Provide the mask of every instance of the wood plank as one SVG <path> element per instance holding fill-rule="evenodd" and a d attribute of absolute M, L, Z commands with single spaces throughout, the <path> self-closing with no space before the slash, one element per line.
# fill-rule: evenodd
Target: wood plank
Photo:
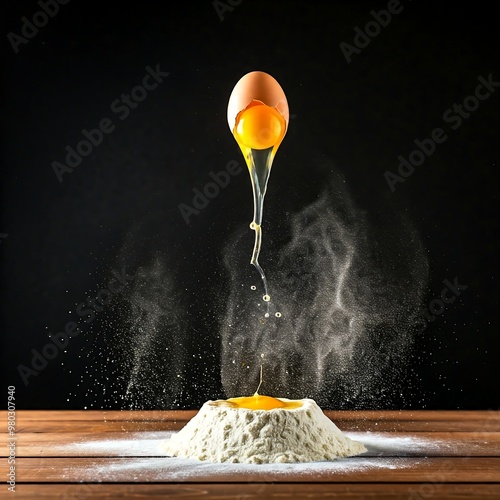
<path fill-rule="evenodd" d="M 150 484 L 146 485 L 138 484 L 115 485 L 111 484 L 39 484 L 35 485 L 25 484 L 16 485 L 15 500 L 50 499 L 59 498 L 84 500 L 88 498 L 115 499 L 135 498 L 133 500 L 144 500 L 152 498 L 184 499 L 193 498 L 209 498 L 213 500 L 244 500 L 270 498 L 277 498 L 285 500 L 302 500 L 306 498 L 331 498 L 355 500 L 363 500 L 373 498 L 383 498 L 393 500 L 417 500 L 431 497 L 446 500 L 463 500 L 465 496 L 476 499 L 484 499 L 495 500 L 500 498 L 500 484 L 482 485 L 476 484 L 445 484 L 436 482 L 427 484 L 414 483 L 396 484 L 264 484 L 176 484 L 168 485 Z"/>
<path fill-rule="evenodd" d="M 192 417 L 198 413 L 198 410 L 146 411 L 127 411 L 73 410 L 17 410 L 17 419 L 23 423 L 28 422 L 44 421 L 65 422 L 79 422 L 83 421 L 90 422 L 114 422 L 137 421 L 189 421 Z"/>
<path fill-rule="evenodd" d="M 105 420 L 129 420 L 133 419 L 168 420 L 188 420 L 194 416 L 198 410 L 17 410 L 18 417 L 22 417 L 26 420 Z M 399 420 L 424 421 L 432 420 L 439 421 L 477 420 L 479 417 L 489 420 L 500 422 L 500 410 L 357 410 L 353 411 L 345 410 L 325 410 L 326 413 L 334 418 L 344 420 L 380 420 L 378 419 L 401 421 Z M 6 416 L 6 410 L 0 410 L 0 417 Z"/>
<path fill-rule="evenodd" d="M 82 433 L 103 433 L 120 431 L 127 432 L 160 431 L 176 431 L 181 429 L 188 421 L 174 421 L 168 420 L 164 421 L 154 420 L 146 420 L 144 421 L 71 421 L 67 422 L 55 421 L 42 421 L 20 422 L 16 422 L 16 431 L 18 434 L 26 432 L 55 433 L 55 434 L 69 430 Z M 6 431 L 0 435 L 6 435 Z"/>
<path fill-rule="evenodd" d="M 23 421 L 51 420 L 56 421 L 113 421 L 148 420 L 181 420 L 186 421 L 192 418 L 199 410 L 17 410 L 17 418 Z M 6 416 L 7 411 L 3 410 L 0 413 L 0 417 Z"/>
<path fill-rule="evenodd" d="M 53 456 L 66 457 L 91 456 L 95 457 L 144 456 L 158 456 L 163 454 L 159 448 L 161 443 L 170 437 L 171 432 L 138 432 L 134 433 L 122 432 L 94 433 L 85 434 L 69 432 L 53 434 L 49 433 L 20 433 L 17 438 L 16 453 L 17 457 L 32 457 Z M 349 433 L 349 436 L 364 443 L 369 451 L 363 456 L 383 456 L 387 457 L 406 456 L 500 456 L 500 432 L 478 437 L 476 433 L 460 432 L 436 432 L 404 433 L 392 432 L 388 433 Z M 6 457 L 8 453 L 8 440 L 0 442 L 0 456 Z"/>
<path fill-rule="evenodd" d="M 444 483 L 452 482 L 473 483 L 500 483 L 500 458 L 384 458 L 380 457 L 374 458 L 356 457 L 332 462 L 324 462 L 307 465 L 259 465 L 253 466 L 237 464 L 214 465 L 166 458 L 20 458 L 16 460 L 16 481 L 36 483 L 64 482 L 142 483 L 198 482 L 219 483 L 252 482 L 265 483 L 276 482 L 299 483 L 344 483 L 348 482 L 363 483 L 399 483 L 403 482 Z M 0 477 L 6 477 L 7 465 L 4 461 L 0 466 Z"/>
<path fill-rule="evenodd" d="M 95 432 L 169 430 L 179 430 L 195 415 L 197 411 L 99 411 L 95 410 L 83 411 L 76 410 L 66 411 L 36 411 L 19 410 L 16 415 L 18 432 L 57 432 L 68 429 L 77 432 Z M 488 432 L 500 432 L 500 411 L 488 411 L 361 411 L 357 412 L 347 411 L 329 411 L 325 412 L 343 431 L 378 431 L 445 432 L 451 430 L 482 434 Z M 6 412 L 2 411 L 0 415 L 6 421 Z"/>

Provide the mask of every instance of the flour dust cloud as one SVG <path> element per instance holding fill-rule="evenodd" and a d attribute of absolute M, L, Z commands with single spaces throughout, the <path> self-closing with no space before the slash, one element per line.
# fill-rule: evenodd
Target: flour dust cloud
<path fill-rule="evenodd" d="M 386 406 L 391 404 L 389 396 L 404 379 L 420 304 L 425 288 L 428 271 L 427 259 L 417 234 L 405 218 L 392 217 L 392 222 L 372 223 L 367 214 L 355 205 L 341 176 L 337 174 L 318 199 L 291 217 L 289 240 L 267 266 L 272 315 L 264 316 L 258 286 L 255 292 L 249 284 L 247 270 L 236 264 L 242 235 L 235 237 L 226 248 L 225 263 L 231 278 L 231 289 L 226 315 L 222 323 L 222 382 L 228 397 L 253 393 L 257 385 L 262 363 L 265 377 L 260 393 L 292 398 L 312 397 L 322 405 L 336 408 Z"/>
<path fill-rule="evenodd" d="M 268 278 L 270 301 L 266 302 L 260 276 L 249 263 L 250 247 L 248 225 L 244 224 L 227 243 L 221 242 L 224 258 L 218 260 L 213 239 L 192 239 L 189 247 L 184 243 L 182 229 L 163 215 L 138 231 L 131 230 L 118 256 L 116 268 L 125 267 L 133 279 L 103 312 L 99 312 L 82 340 L 81 356 L 89 360 L 86 371 L 77 382 L 73 397 L 87 396 L 89 408 L 114 407 L 138 409 L 196 408 L 209 399 L 250 395 L 257 389 L 262 364 L 264 379 L 259 394 L 295 399 L 312 398 L 325 408 L 365 408 L 398 407 L 400 389 L 407 385 L 408 363 L 418 322 L 418 312 L 426 286 L 428 266 L 424 250 L 416 231 L 405 217 L 393 213 L 382 217 L 363 210 L 354 202 L 340 174 L 330 174 L 330 182 L 312 203 L 291 214 L 280 214 L 280 244 L 272 246 L 273 231 L 266 225 L 262 256 Z M 207 241 L 204 245 L 193 246 L 193 241 Z M 166 236 L 160 231 L 166 226 Z"/>

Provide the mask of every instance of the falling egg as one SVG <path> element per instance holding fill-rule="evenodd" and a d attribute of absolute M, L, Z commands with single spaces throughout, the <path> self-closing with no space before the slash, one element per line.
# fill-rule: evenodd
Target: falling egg
<path fill-rule="evenodd" d="M 240 147 L 256 150 L 262 150 L 271 148 L 275 151 L 283 139 L 288 128 L 289 116 L 288 102 L 281 86 L 271 75 L 260 71 L 253 71 L 243 76 L 236 84 L 230 96 L 227 114 L 229 127 Z"/>

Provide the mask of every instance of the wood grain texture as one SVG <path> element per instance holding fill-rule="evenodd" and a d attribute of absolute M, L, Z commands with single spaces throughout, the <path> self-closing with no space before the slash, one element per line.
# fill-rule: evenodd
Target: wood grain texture
<path fill-rule="evenodd" d="M 487 485 L 458 483 L 452 484 L 428 484 L 416 483 L 394 484 L 285 484 L 269 484 L 264 491 L 261 484 L 246 484 L 243 489 L 241 484 L 147 484 L 129 484 L 125 485 L 111 484 L 55 484 L 19 485 L 15 495 L 16 500 L 50 499 L 59 498 L 81 500 L 96 498 L 109 500 L 114 499 L 124 499 L 143 500 L 152 498 L 182 500 L 190 499 L 231 500 L 243 500 L 272 498 L 278 500 L 330 499 L 335 498 L 354 500 L 362 500 L 380 498 L 394 500 L 403 500 L 429 498 L 451 500 L 458 500 L 479 498 L 491 500 L 498 500 L 500 496 L 500 485 L 496 484 Z"/>
<path fill-rule="evenodd" d="M 90 410 L 86 411 L 76 410 L 65 411 L 47 410 L 39 411 L 17 410 L 17 423 L 18 431 L 27 432 L 59 432 L 67 429 L 66 425 L 70 425 L 73 432 L 94 432 L 168 430 L 179 430 L 196 414 L 197 410 L 177 411 L 173 410 L 157 411 L 112 411 Z M 500 410 L 476 411 L 328 411 L 324 413 L 344 431 L 411 431 L 444 432 L 452 430 L 456 432 L 500 432 Z M 7 417 L 6 411 L 0 411 L 0 421 L 6 421 Z"/>
<path fill-rule="evenodd" d="M 500 497 L 500 484 L 427 484 L 417 483 L 395 484 L 285 484 L 269 484 L 264 492 L 261 484 L 246 484 L 243 489 L 241 484 L 105 484 L 26 484 L 19 485 L 15 495 L 16 500 L 30 500 L 34 498 L 49 499 L 59 498 L 84 500 L 92 498 L 110 499 L 131 498 L 138 500 L 153 498 L 174 499 L 249 500 L 255 498 L 261 499 L 266 498 L 290 500 L 345 498 L 351 500 L 362 500 L 377 498 L 396 500 L 420 499 L 425 498 L 458 500 L 480 498 L 496 500 Z"/>
<path fill-rule="evenodd" d="M 366 482 L 374 483 L 387 482 L 395 483 L 404 482 L 417 482 L 427 477 L 424 481 L 484 483 L 500 483 L 500 457 L 491 458 L 477 457 L 472 458 L 452 457 L 405 458 L 392 459 L 383 457 L 371 458 L 349 458 L 352 467 L 344 467 L 329 471 L 312 469 L 303 473 L 277 472 L 266 471 L 261 473 L 250 471 L 231 473 L 212 473 L 210 467 L 201 468 L 195 472 L 182 476 L 168 467 L 169 458 L 142 458 L 91 458 L 85 457 L 45 458 L 20 458 L 16 461 L 18 468 L 17 478 L 19 482 L 38 482 L 42 483 L 59 482 L 123 482 L 158 483 L 167 482 L 212 483 L 236 483 L 305 482 L 309 483 Z M 6 474 L 6 467 L 0 467 L 0 474 Z M 366 460 L 372 460 L 373 464 L 367 464 Z M 362 462 L 363 466 L 355 467 Z"/>
<path fill-rule="evenodd" d="M 115 431 L 86 434 L 71 432 L 59 432 L 55 441 L 53 433 L 41 433 L 23 432 L 17 436 L 17 457 L 81 457 L 86 456 L 101 457 L 150 456 L 153 445 L 159 441 L 168 439 L 172 433 L 167 431 L 143 432 L 122 432 Z M 471 456 L 495 457 L 500 456 L 500 432 L 489 433 L 487 439 L 475 433 L 467 432 L 424 432 L 414 433 L 396 432 L 362 433 L 347 433 L 354 439 L 363 441 L 368 450 L 363 456 L 379 456 L 392 457 L 413 456 L 417 457 L 428 456 L 448 456 L 452 457 Z M 71 446 L 77 444 L 103 444 L 109 441 L 109 447 L 100 449 Z M 126 444 L 135 441 L 150 442 L 152 447 L 127 448 Z M 8 444 L 5 439 L 0 445 L 0 456 L 8 456 Z"/>
<path fill-rule="evenodd" d="M 195 411 L 38 411 L 17 410 L 16 457 L 16 498 L 136 498 L 199 498 L 244 500 L 254 498 L 294 499 L 305 498 L 400 498 L 411 499 L 434 498 L 500 498 L 500 411 L 329 411 L 325 412 L 341 429 L 364 442 L 368 449 L 368 453 L 323 468 L 302 466 L 294 471 L 279 468 L 261 469 L 257 466 L 238 468 L 237 464 L 227 468 L 200 463 L 187 469 L 180 460 L 161 456 L 158 443 L 183 426 L 195 415 Z M 9 435 L 0 431 L 0 473 L 5 479 L 8 469 Z M 9 493 L 5 482 L 0 498 Z M 8 415 L 3 411 L 0 417 L 5 423 Z"/>

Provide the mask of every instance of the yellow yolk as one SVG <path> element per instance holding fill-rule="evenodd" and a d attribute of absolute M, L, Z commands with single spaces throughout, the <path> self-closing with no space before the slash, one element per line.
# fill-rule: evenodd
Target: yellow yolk
<path fill-rule="evenodd" d="M 253 396 L 232 398 L 226 400 L 232 407 L 256 410 L 270 410 L 279 408 L 286 409 L 294 409 L 302 406 L 302 401 L 283 401 L 279 399 L 268 396 L 258 395 L 260 394 L 254 394 Z"/>
<path fill-rule="evenodd" d="M 235 128 L 233 132 L 236 139 L 239 144 L 255 150 L 262 150 L 279 145 L 285 134 L 286 130 L 286 123 L 284 118 L 278 110 L 261 103 L 254 103 L 238 114 Z"/>

